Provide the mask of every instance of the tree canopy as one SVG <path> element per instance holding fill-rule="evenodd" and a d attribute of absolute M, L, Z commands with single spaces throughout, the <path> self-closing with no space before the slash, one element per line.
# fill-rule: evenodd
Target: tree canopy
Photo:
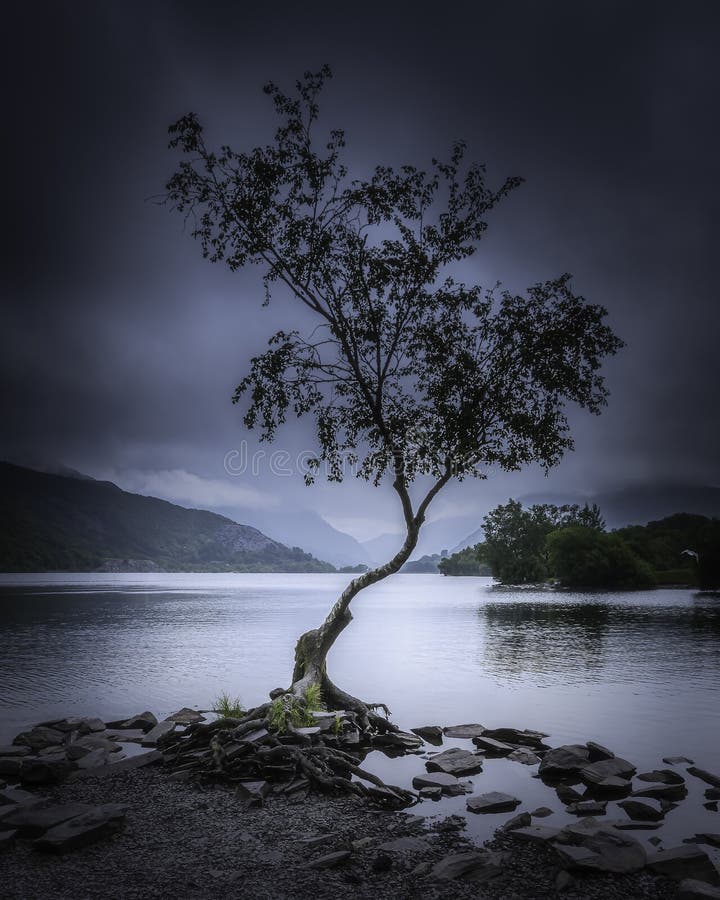
<path fill-rule="evenodd" d="M 531 286 L 524 295 L 459 282 L 450 271 L 454 264 L 475 254 L 492 209 L 522 182 L 514 176 L 492 188 L 482 165 L 467 162 L 464 142 L 455 143 L 446 162 L 434 158 L 428 170 L 378 165 L 368 179 L 351 178 L 342 158 L 346 136 L 337 128 L 318 138 L 318 96 L 331 71 L 325 66 L 317 73 L 307 72 L 291 96 L 272 83 L 264 86 L 281 120 L 272 142 L 248 151 L 208 148 L 198 116 L 189 113 L 171 127 L 172 144 L 183 156 L 168 184 L 168 201 L 191 219 L 204 255 L 235 270 L 252 263 L 262 267 L 266 303 L 279 282 L 316 317 L 310 334 L 281 330 L 270 337 L 268 349 L 254 358 L 233 399 L 249 398 L 244 423 L 270 441 L 289 415 L 313 415 L 318 441 L 314 470 L 324 463 L 330 480 L 342 480 L 345 462 L 356 463 L 360 476 L 377 483 L 390 472 L 408 523 L 421 518 L 434 493 L 453 476 L 484 476 L 490 465 L 512 471 L 532 462 L 552 467 L 572 445 L 565 409 L 571 401 L 597 414 L 607 398 L 599 365 L 622 344 L 605 322 L 606 311 L 572 292 L 569 274 Z M 406 486 L 420 473 L 434 476 L 434 485 L 415 511 Z"/>

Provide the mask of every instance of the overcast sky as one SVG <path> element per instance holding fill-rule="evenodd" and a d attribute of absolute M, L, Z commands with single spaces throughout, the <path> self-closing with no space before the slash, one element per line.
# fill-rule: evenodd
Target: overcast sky
<path fill-rule="evenodd" d="M 227 476 L 223 459 L 249 437 L 229 397 L 274 328 L 298 315 L 283 296 L 264 310 L 258 272 L 229 273 L 204 261 L 178 216 L 148 199 L 161 192 L 175 162 L 167 147 L 167 126 L 189 109 L 198 112 L 212 140 L 247 149 L 270 138 L 274 122 L 261 86 L 269 78 L 289 87 L 304 70 L 329 62 L 335 74 L 323 100 L 324 122 L 346 128 L 350 165 L 363 172 L 376 163 L 424 165 L 461 137 L 497 184 L 510 174 L 528 179 L 492 216 L 488 235 L 463 277 L 488 285 L 499 279 L 514 290 L 570 270 L 576 291 L 606 307 L 627 348 L 605 368 L 612 398 L 601 418 L 572 415 L 576 449 L 547 481 L 536 471 L 448 489 L 435 515 L 465 514 L 530 490 L 587 491 L 671 478 L 720 485 L 718 239 L 720 8 L 715 2 L 477 2 L 423 11 L 417 4 L 293 4 L 81 2 L 35 4 L 6 14 L 4 218 L 7 260 L 0 347 L 2 458 L 59 462 L 134 489 L 202 507 L 307 505 L 363 540 L 397 523 L 392 496 L 359 483 L 305 489 L 301 477 L 280 476 L 261 463 L 258 475 Z M 292 455 L 312 444 L 307 430 L 292 427 L 278 438 Z"/>

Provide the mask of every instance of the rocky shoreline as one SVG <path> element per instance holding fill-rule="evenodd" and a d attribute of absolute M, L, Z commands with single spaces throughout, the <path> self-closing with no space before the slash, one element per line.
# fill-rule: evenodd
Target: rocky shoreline
<path fill-rule="evenodd" d="M 720 777 L 693 766 L 691 760 L 666 758 L 663 769 L 637 774 L 635 766 L 596 743 L 549 748 L 542 733 L 507 728 L 491 729 L 475 724 L 379 734 L 386 753 L 415 753 L 419 771 L 411 792 L 373 780 L 359 789 L 317 793 L 304 770 L 283 770 L 284 748 L 305 747 L 304 759 L 359 759 L 341 751 L 341 711 L 318 716 L 319 724 L 296 735 L 269 735 L 265 728 L 243 731 L 231 720 L 203 723 L 199 711 L 184 709 L 160 723 L 148 712 L 112 724 L 80 716 L 43 724 L 17 736 L 11 746 L 0 747 L 0 788 L 0 898 L 69 898 L 330 898 L 345 890 L 360 898 L 462 897 L 526 900 L 552 897 L 697 900 L 720 897 L 719 834 L 695 834 L 679 846 L 654 848 L 653 829 L 686 796 L 685 775 L 703 781 L 708 809 L 720 795 Z M 544 807 L 518 814 L 520 798 L 489 789 L 479 794 L 468 780 L 491 756 L 504 756 L 520 766 L 537 767 L 537 775 L 575 817 L 570 824 L 551 828 L 544 819 L 553 811 Z M 465 830 L 466 818 L 454 814 L 433 822 L 432 798 L 466 795 L 467 812 L 479 815 L 507 811 L 509 816 L 492 841 L 480 847 Z M 239 760 L 262 760 L 264 779 L 218 771 L 217 760 L 225 763 L 228 750 Z M 611 796 L 625 818 L 604 818 Z M 452 745 L 473 740 L 473 750 Z M 334 755 L 323 756 L 326 741 Z"/>

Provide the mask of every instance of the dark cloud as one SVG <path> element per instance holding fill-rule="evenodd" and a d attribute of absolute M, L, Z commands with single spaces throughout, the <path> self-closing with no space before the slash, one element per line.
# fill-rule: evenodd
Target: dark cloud
<path fill-rule="evenodd" d="M 479 3 L 422 13 L 417 5 L 367 4 L 351 11 L 339 3 L 254 5 L 223 3 L 76 3 L 16 8 L 10 19 L 6 117 L 5 219 L 9 234 L 0 364 L 3 432 L 0 453 L 18 458 L 30 452 L 98 472 L 181 470 L 210 478 L 221 477 L 224 452 L 244 438 L 230 395 L 248 357 L 289 314 L 281 299 L 262 311 L 256 273 L 230 274 L 203 262 L 178 220 L 152 201 L 173 167 L 166 145 L 166 125 L 190 108 L 199 111 L 213 138 L 251 145 L 266 139 L 273 120 L 259 86 L 269 78 L 287 83 L 307 68 L 328 60 L 337 74 L 326 94 L 327 120 L 346 126 L 351 163 L 364 169 L 378 161 L 423 163 L 462 136 L 496 179 L 522 173 L 528 181 L 495 215 L 485 246 L 463 275 L 490 283 L 499 278 L 515 289 L 570 269 L 581 293 L 606 305 L 628 348 L 607 366 L 612 405 L 600 419 L 574 417 L 578 451 L 555 476 L 557 484 L 602 486 L 684 473 L 693 478 L 719 482 L 720 420 L 717 410 L 719 308 L 716 296 L 719 130 L 717 116 L 719 15 L 713 3 Z M 341 516 L 340 492 L 318 488 L 311 502 Z M 372 499 L 350 487 L 357 519 L 372 515 Z M 295 451 L 310 440 L 302 429 L 284 437 Z M 293 483 L 282 491 L 302 497 L 302 487 Z"/>

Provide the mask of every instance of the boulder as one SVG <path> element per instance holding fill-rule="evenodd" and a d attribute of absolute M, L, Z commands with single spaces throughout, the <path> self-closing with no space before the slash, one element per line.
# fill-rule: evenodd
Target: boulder
<path fill-rule="evenodd" d="M 705 790 L 704 795 L 706 799 L 711 800 L 716 800 L 720 799 L 720 788 L 714 787 L 710 787 Z"/>
<path fill-rule="evenodd" d="M 514 810 L 522 801 L 510 795 L 503 793 L 494 791 L 471 797 L 467 800 L 466 807 L 468 811 L 476 813 L 496 813 Z"/>
<path fill-rule="evenodd" d="M 436 725 L 429 726 L 420 726 L 415 728 L 411 728 L 411 731 L 422 739 L 436 746 L 441 745 L 443 740 L 443 731 L 441 727 Z"/>
<path fill-rule="evenodd" d="M 21 838 L 33 838 L 38 837 L 55 826 L 70 819 L 90 811 L 93 807 L 87 804 L 79 803 L 70 803 L 60 805 L 25 807 L 19 807 L 11 814 L 3 818 L 3 827 L 15 828 Z"/>
<path fill-rule="evenodd" d="M 451 748 L 432 757 L 426 764 L 426 769 L 430 772 L 443 772 L 457 776 L 470 775 L 482 772 L 483 756 L 473 752 L 457 748 Z"/>
<path fill-rule="evenodd" d="M 720 878 L 718 871 L 705 851 L 695 844 L 688 844 L 656 852 L 649 857 L 647 864 L 649 869 L 655 873 L 662 875 L 676 881 L 682 881 L 686 879 L 695 879 L 715 885 L 720 884 Z"/>
<path fill-rule="evenodd" d="M 306 868 L 313 869 L 326 869 L 338 867 L 348 861 L 352 854 L 350 850 L 339 850 L 322 856 L 315 859 L 306 864 Z"/>
<path fill-rule="evenodd" d="M 720 776 L 694 766 L 687 767 L 687 772 L 702 780 L 711 786 L 720 788 Z"/>
<path fill-rule="evenodd" d="M 611 776 L 625 778 L 629 778 L 635 773 L 636 769 L 634 765 L 626 760 L 618 757 L 599 761 L 586 766 L 580 770 L 580 777 L 586 782 L 591 783 L 598 783 Z"/>
<path fill-rule="evenodd" d="M 458 781 L 458 783 L 454 785 L 450 785 L 443 789 L 443 793 L 447 796 L 451 797 L 471 793 L 474 789 L 472 781 Z"/>
<path fill-rule="evenodd" d="M 145 711 L 123 720 L 117 720 L 107 723 L 107 728 L 111 730 L 120 729 L 140 730 L 144 733 L 150 731 L 158 722 L 156 717 L 151 711 Z"/>
<path fill-rule="evenodd" d="M 531 826 L 531 815 L 527 812 L 523 812 L 513 817 L 501 826 L 500 830 L 505 832 L 512 831 L 530 826 Z"/>
<path fill-rule="evenodd" d="M 610 750 L 602 745 L 593 741 L 588 741 L 585 746 L 587 747 L 590 755 L 590 762 L 595 762 L 614 758 L 615 754 Z"/>
<path fill-rule="evenodd" d="M 484 725 L 476 724 L 465 724 L 446 727 L 443 730 L 445 736 L 453 738 L 466 739 L 471 739 L 482 735 L 485 730 Z"/>
<path fill-rule="evenodd" d="M 34 841 L 33 845 L 38 851 L 61 854 L 86 846 L 115 833 L 123 827 L 126 814 L 126 807 L 119 804 L 105 804 L 93 808 L 89 811 L 68 820 L 50 829 L 41 837 Z"/>
<path fill-rule="evenodd" d="M 435 801 L 440 800 L 443 792 L 441 787 L 424 787 L 419 789 L 418 793 L 421 798 Z"/>
<path fill-rule="evenodd" d="M 720 888 L 711 885 L 705 882 L 694 879 L 685 879 L 680 882 L 676 896 L 676 900 L 720 900 Z"/>
<path fill-rule="evenodd" d="M 187 707 L 184 707 L 179 710 L 166 717 L 165 721 L 173 722 L 173 723 L 181 725 L 189 725 L 205 721 L 205 717 L 201 712 Z"/>
<path fill-rule="evenodd" d="M 619 834 L 612 829 L 602 828 L 586 838 L 580 846 L 568 845 L 556 845 L 556 850 L 561 859 L 568 867 L 589 870 L 624 874 L 639 871 L 645 866 L 647 855 L 643 846 L 637 841 L 626 835 Z"/>
<path fill-rule="evenodd" d="M 51 746 L 57 746 L 62 745 L 65 741 L 65 734 L 61 731 L 51 728 L 43 726 L 38 726 L 28 731 L 22 732 L 13 739 L 13 744 L 18 745 L 23 745 L 31 748 L 37 750 Z"/>
<path fill-rule="evenodd" d="M 541 760 L 535 753 L 528 749 L 524 748 L 518 748 L 509 753 L 507 757 L 508 760 L 515 761 L 528 766 L 539 764 Z"/>
<path fill-rule="evenodd" d="M 502 866 L 505 855 L 484 850 L 475 850 L 461 853 L 450 854 L 435 864 L 430 871 L 430 877 L 437 880 L 461 880 L 476 883 L 484 883 L 502 874 Z"/>
<path fill-rule="evenodd" d="M 680 785 L 685 784 L 685 780 L 680 774 L 669 769 L 662 769 L 641 773 L 636 776 L 638 780 L 645 782 L 650 782 L 655 784 Z"/>
<path fill-rule="evenodd" d="M 487 738 L 483 735 L 472 738 L 474 745 L 489 754 L 497 756 L 502 756 L 510 754 L 516 749 L 513 745 L 491 738 Z"/>
<path fill-rule="evenodd" d="M 166 720 L 159 723 L 147 732 L 141 742 L 143 747 L 154 746 L 159 743 L 162 743 L 163 739 L 167 737 L 174 732 L 176 725 L 174 721 Z"/>
<path fill-rule="evenodd" d="M 570 773 L 578 773 L 589 764 L 589 750 L 584 745 L 564 745 L 550 750 L 544 756 L 539 767 L 539 774 L 548 776 L 563 775 Z"/>
<path fill-rule="evenodd" d="M 688 790 L 682 782 L 681 784 L 656 784 L 636 790 L 632 792 L 632 797 L 641 797 L 652 798 L 662 800 L 678 801 L 683 799 L 687 796 Z"/>
<path fill-rule="evenodd" d="M 643 821 L 647 820 L 652 821 L 658 821 L 664 818 L 664 811 L 659 801 L 651 798 L 643 799 L 628 799 L 617 803 L 626 813 L 630 819 Z"/>

